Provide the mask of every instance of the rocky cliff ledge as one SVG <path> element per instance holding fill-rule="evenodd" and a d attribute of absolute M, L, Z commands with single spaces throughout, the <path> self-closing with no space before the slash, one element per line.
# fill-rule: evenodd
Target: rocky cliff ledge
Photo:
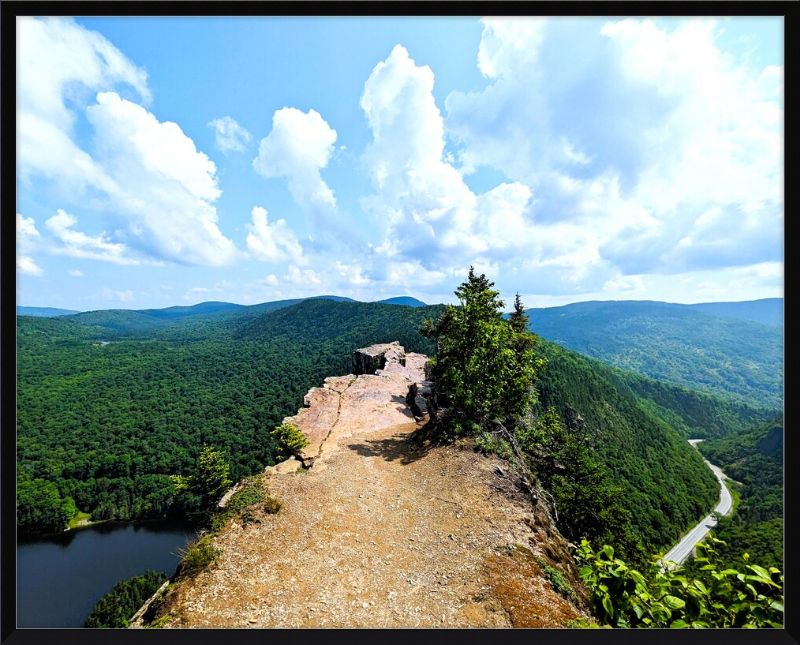
<path fill-rule="evenodd" d="M 426 407 L 424 395 L 429 389 L 425 376 L 425 365 L 428 359 L 424 354 L 406 353 L 398 341 L 359 349 L 353 353 L 353 374 L 326 378 L 322 387 L 312 388 L 304 398 L 304 407 L 295 415 L 284 419 L 284 423 L 292 424 L 303 432 L 310 444 L 300 453 L 300 460 L 305 467 L 323 468 L 326 456 L 334 452 L 341 439 L 415 421 L 415 416 L 422 417 Z M 414 385 L 413 406 L 409 405 L 409 391 Z"/>
<path fill-rule="evenodd" d="M 236 515 L 212 538 L 219 555 L 207 569 L 169 588 L 155 615 L 164 628 L 371 627 L 565 627 L 576 618 L 587 618 L 582 589 L 565 540 L 552 525 L 544 502 L 534 506 L 512 477 L 507 462 L 477 452 L 472 444 L 436 446 L 423 442 L 415 432 L 422 426 L 408 405 L 409 389 L 424 390 L 424 355 L 407 353 L 396 343 L 359 349 L 354 357 L 354 374 L 326 379 L 324 386 L 310 390 L 305 407 L 289 419 L 312 441 L 302 458 L 312 468 L 299 470 L 300 461 L 288 461 L 268 469 L 262 485 L 284 505 L 276 516 L 248 510 L 249 519 Z M 548 579 L 548 567 L 560 571 L 577 596 L 557 592 Z M 424 408 L 424 397 L 410 401 Z"/>

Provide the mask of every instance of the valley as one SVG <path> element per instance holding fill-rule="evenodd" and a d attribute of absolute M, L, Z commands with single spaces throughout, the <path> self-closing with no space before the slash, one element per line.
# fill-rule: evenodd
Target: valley
<path fill-rule="evenodd" d="M 18 317 L 18 478 L 21 531 L 51 530 L 70 513 L 67 500 L 96 520 L 126 520 L 180 517 L 192 512 L 191 500 L 176 497 L 169 476 L 186 473 L 203 443 L 221 448 L 230 461 L 234 482 L 276 463 L 275 443 L 268 431 L 302 406 L 304 394 L 330 376 L 350 372 L 352 348 L 397 340 L 409 351 L 432 353 L 434 345 L 418 333 L 423 321 L 441 316 L 442 306 L 415 307 L 314 299 L 234 308 L 215 307 L 198 314 L 186 307 L 168 316 L 118 311 L 92 312 L 56 318 Z M 685 440 L 691 436 L 728 436 L 774 417 L 777 411 L 659 381 L 588 358 L 541 339 L 538 350 L 548 363 L 537 386 L 537 415 L 554 407 L 572 432 L 578 432 L 602 464 L 647 551 L 667 548 L 712 508 L 718 489 L 716 479 Z"/>

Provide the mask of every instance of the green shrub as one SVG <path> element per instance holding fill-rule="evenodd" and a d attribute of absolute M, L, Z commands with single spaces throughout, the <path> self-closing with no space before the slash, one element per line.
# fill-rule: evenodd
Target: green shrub
<path fill-rule="evenodd" d="M 180 579 L 192 577 L 202 571 L 213 562 L 220 555 L 221 551 L 213 546 L 210 535 L 206 535 L 192 544 L 187 545 L 187 549 L 179 549 L 178 555 L 182 558 L 176 570 L 176 579 Z"/>
<path fill-rule="evenodd" d="M 509 461 L 513 458 L 513 453 L 511 448 L 507 441 L 492 434 L 487 432 L 482 432 L 475 437 L 475 445 L 483 454 L 495 454 L 505 460 Z"/>
<path fill-rule="evenodd" d="M 263 486 L 263 475 L 256 475 L 243 481 L 242 487 L 232 495 L 224 509 L 211 517 L 210 524 L 211 533 L 215 534 L 221 530 L 230 519 L 240 513 L 243 524 L 249 524 L 258 521 L 254 513 L 258 509 L 258 505 L 261 504 L 260 508 L 266 513 L 273 514 L 278 512 L 282 506 L 281 502 L 265 494 Z"/>
<path fill-rule="evenodd" d="M 543 558 L 537 557 L 537 561 L 544 569 L 546 577 L 550 582 L 554 591 L 568 599 L 578 601 L 578 595 L 564 577 L 563 573 L 548 564 Z"/>
<path fill-rule="evenodd" d="M 264 502 L 264 511 L 269 514 L 277 514 L 282 507 L 282 502 L 276 499 L 271 497 L 267 497 Z"/>
<path fill-rule="evenodd" d="M 289 423 L 285 423 L 275 427 L 271 434 L 273 438 L 277 441 L 277 456 L 283 460 L 287 459 L 292 456 L 297 456 L 300 450 L 308 445 L 308 441 L 299 429 Z"/>
<path fill-rule="evenodd" d="M 247 507 L 260 502 L 264 500 L 263 483 L 262 476 L 258 475 L 244 481 L 242 488 L 232 495 L 225 509 L 232 514 L 238 513 Z"/>
<path fill-rule="evenodd" d="M 697 545 L 699 556 L 694 560 L 699 567 L 697 576 L 684 575 L 682 569 L 671 569 L 656 555 L 646 577 L 615 556 L 613 548 L 605 544 L 596 554 L 585 539 L 575 554 L 581 565 L 580 574 L 591 591 L 590 604 L 593 614 L 601 623 L 615 627 L 728 628 L 783 627 L 783 576 L 777 568 L 771 567 L 767 570 L 755 564 L 746 564 L 749 558 L 744 555 L 746 573 L 731 568 L 723 569 L 714 545 L 725 545 L 722 541 L 710 536 L 711 545 L 701 543 Z"/>

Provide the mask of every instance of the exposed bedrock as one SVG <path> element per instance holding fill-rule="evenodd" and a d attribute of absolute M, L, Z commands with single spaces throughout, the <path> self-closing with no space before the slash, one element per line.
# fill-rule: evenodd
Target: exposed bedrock
<path fill-rule="evenodd" d="M 353 374 L 326 378 L 322 387 L 312 387 L 304 398 L 304 407 L 295 415 L 283 420 L 302 431 L 309 443 L 298 456 L 304 467 L 310 467 L 316 463 L 318 468 L 320 459 L 334 450 L 340 438 L 411 422 L 424 416 L 427 410 L 426 396 L 430 391 L 429 383 L 425 382 L 425 365 L 428 359 L 424 354 L 406 353 L 398 341 L 357 349 L 353 355 Z"/>

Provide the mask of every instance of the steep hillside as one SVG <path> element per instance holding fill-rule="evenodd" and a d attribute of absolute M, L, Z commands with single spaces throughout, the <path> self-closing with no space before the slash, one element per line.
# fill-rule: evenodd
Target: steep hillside
<path fill-rule="evenodd" d="M 779 417 L 734 436 L 700 443 L 698 447 L 705 457 L 723 469 L 729 477 L 738 482 L 741 500 L 732 516 L 724 518 L 718 526 L 716 533 L 719 538 L 729 543 L 723 550 L 730 562 L 738 562 L 742 553 L 748 552 L 753 559 L 765 566 L 783 567 L 783 498 L 784 494 L 783 471 L 783 442 L 784 428 L 783 419 Z"/>
<path fill-rule="evenodd" d="M 708 313 L 665 303 L 629 301 L 625 302 L 587 302 L 552 308 L 528 310 L 531 330 L 544 338 L 582 354 L 655 379 L 728 398 L 757 407 L 780 408 L 783 402 L 783 328 Z"/>
<path fill-rule="evenodd" d="M 622 489 L 621 498 L 622 506 L 633 513 L 632 521 L 648 549 L 654 551 L 675 541 L 689 525 L 704 516 L 712 506 L 718 494 L 718 485 L 712 472 L 704 465 L 701 457 L 674 428 L 652 414 L 637 396 L 601 364 L 550 343 L 540 343 L 541 354 L 548 359 L 548 365 L 538 384 L 540 411 L 554 406 L 561 417 L 576 432 L 583 433 L 602 463 L 609 468 L 614 483 Z"/>
<path fill-rule="evenodd" d="M 780 414 L 780 409 L 756 407 L 687 388 L 642 376 L 634 372 L 613 367 L 599 361 L 592 360 L 594 368 L 622 388 L 629 389 L 640 399 L 640 403 L 654 416 L 670 425 L 686 438 L 709 438 L 725 436 L 739 432 L 769 420 Z"/>

